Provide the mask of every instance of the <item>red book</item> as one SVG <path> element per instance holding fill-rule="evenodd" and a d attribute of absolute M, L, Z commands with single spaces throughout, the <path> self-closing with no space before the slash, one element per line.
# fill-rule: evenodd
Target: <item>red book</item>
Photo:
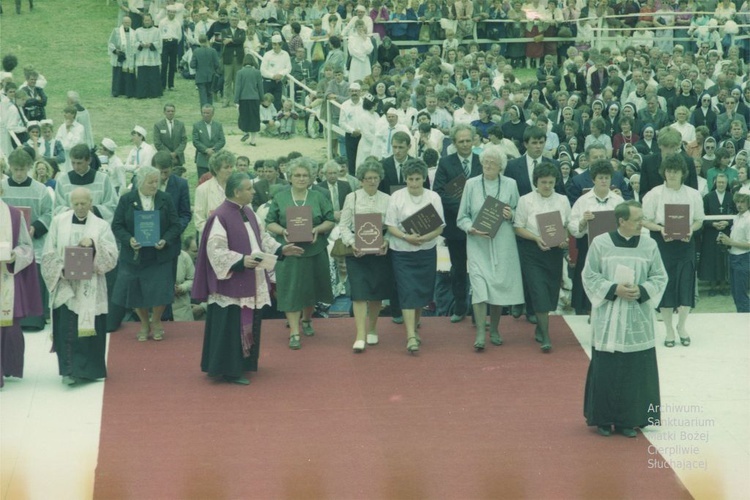
<path fill-rule="evenodd" d="M 87 280 L 92 278 L 94 273 L 94 249 L 74 246 L 65 247 L 64 268 L 64 278 L 70 280 Z"/>
<path fill-rule="evenodd" d="M 444 187 L 444 192 L 447 197 L 452 198 L 461 198 L 463 193 L 464 188 L 467 180 L 465 176 L 462 174 L 453 179 L 447 183 Z"/>
<path fill-rule="evenodd" d="M 286 212 L 286 229 L 288 233 L 287 240 L 291 243 L 304 243 L 313 241 L 313 236 L 312 231 L 313 227 L 312 218 L 312 207 L 303 205 L 299 206 L 287 207 Z"/>
<path fill-rule="evenodd" d="M 561 214 L 558 210 L 550 212 L 535 215 L 540 236 L 547 247 L 553 248 L 558 247 L 567 240 L 568 235 L 563 223 Z"/>
<path fill-rule="evenodd" d="M 372 213 L 368 214 L 354 214 L 355 241 L 354 246 L 357 250 L 366 254 L 375 254 L 379 253 L 383 244 L 382 217 L 381 213 Z"/>
<path fill-rule="evenodd" d="M 434 206 L 430 203 L 409 217 L 403 220 L 402 224 L 405 233 L 423 235 L 427 234 L 442 226 L 443 221 Z"/>
<path fill-rule="evenodd" d="M 688 237 L 690 233 L 690 225 L 691 225 L 689 208 L 689 204 L 665 204 L 664 208 L 665 212 L 664 217 L 664 231 L 666 236 L 674 240 L 680 240 Z"/>
<path fill-rule="evenodd" d="M 617 228 L 617 223 L 614 210 L 608 210 L 604 211 L 600 211 L 594 212 L 594 218 L 588 222 L 588 243 L 590 244 L 596 236 L 613 231 Z"/>
<path fill-rule="evenodd" d="M 504 208 L 508 205 L 491 196 L 488 196 L 477 214 L 472 226 L 475 230 L 488 233 L 490 238 L 494 238 L 503 222 L 504 218 L 503 213 Z"/>

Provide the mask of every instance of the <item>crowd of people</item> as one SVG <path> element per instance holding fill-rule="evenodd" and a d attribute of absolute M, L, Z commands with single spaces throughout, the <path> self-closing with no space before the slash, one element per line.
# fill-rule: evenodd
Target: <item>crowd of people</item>
<path fill-rule="evenodd" d="M 750 181 L 748 175 L 750 88 L 746 61 L 748 1 L 739 10 L 726 0 L 715 6 L 622 1 L 566 6 L 457 0 L 419 4 L 292 2 L 194 2 L 121 0 L 121 21 L 108 42 L 112 65 L 112 96 L 156 97 L 174 87 L 180 59 L 199 92 L 201 118 L 191 126 L 195 160 L 186 162 L 187 131 L 173 104 L 163 105 L 164 117 L 150 130 L 136 124 L 127 156 L 110 137 L 95 143 L 90 120 L 77 93 L 71 92 L 56 137 L 46 113 L 45 79 L 32 67 L 25 68 L 23 86 L 3 77 L 1 146 L 6 168 L 0 193 L 0 260 L 3 375 L 22 375 L 23 327 L 42 328 L 50 314 L 61 376 L 67 385 L 106 377 L 104 338 L 128 317 L 140 323 L 137 341 L 168 339 L 171 321 L 206 318 L 201 369 L 210 376 L 241 384 L 258 365 L 261 318 L 279 312 L 287 318 L 290 350 L 316 334 L 313 323 L 316 307 L 349 294 L 354 318 L 354 353 L 379 343 L 377 320 L 386 303 L 393 322 L 404 325 L 408 353 L 421 351 L 420 315 L 431 306 L 457 323 L 472 315 L 476 330 L 473 349 L 502 345 L 501 316 L 526 317 L 544 354 L 553 351 L 550 321 L 569 282 L 574 313 L 591 317 L 595 348 L 586 391 L 586 419 L 606 436 L 612 424 L 626 436 L 647 423 L 643 409 L 616 416 L 606 401 L 610 388 L 634 381 L 613 380 L 622 365 L 641 378 L 645 392 L 629 395 L 629 408 L 658 400 L 653 313 L 657 309 L 665 326 L 664 347 L 692 345 L 686 322 L 698 294 L 696 277 L 709 283 L 709 295 L 724 294 L 728 283 L 738 312 L 750 312 Z M 237 155 L 228 149 L 222 124 L 214 119 L 214 95 L 236 108 L 243 146 L 253 146 L 261 129 L 294 137 L 298 109 L 339 126 L 338 158 L 322 163 L 295 153 L 276 159 Z M 65 251 L 70 245 L 94 250 L 94 277 L 81 281 L 65 274 Z M 357 215 L 378 215 L 382 244 L 372 253 L 357 246 Z M 146 245 L 135 225 L 142 212 L 157 213 L 159 236 Z M 686 207 L 687 230 L 675 239 L 667 229 L 673 204 Z M 496 233 L 475 224 L 490 197 L 499 207 Z M 438 222 L 420 233 L 407 223 L 417 214 L 433 213 Z M 600 211 L 614 214 L 605 235 L 588 237 Z M 309 208 L 309 230 L 301 240 L 297 229 L 299 207 Z M 421 40 L 426 26 L 426 40 L 443 40 L 400 50 L 392 41 Z M 292 76 L 313 90 L 289 95 L 287 76 Z M 578 43 L 595 16 L 604 29 Z M 437 273 L 440 250 L 450 259 L 449 273 Z M 198 174 L 193 204 L 185 177 Z M 518 67 L 535 66 L 535 76 L 522 81 Z M 530 37 L 527 44 L 505 43 L 504 38 Z M 712 16 L 680 14 L 712 9 Z M 553 36 L 571 39 L 570 43 L 544 41 Z M 472 41 L 475 30 L 491 42 Z M 644 34 L 656 27 L 651 44 Z"/>

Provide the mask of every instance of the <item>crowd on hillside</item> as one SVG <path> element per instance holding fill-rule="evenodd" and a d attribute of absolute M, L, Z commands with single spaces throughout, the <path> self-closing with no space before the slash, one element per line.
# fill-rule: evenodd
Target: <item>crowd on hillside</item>
<path fill-rule="evenodd" d="M 750 182 L 748 175 L 750 100 L 747 35 L 750 5 L 620 1 L 576 4 L 467 1 L 404 3 L 244 2 L 120 1 L 120 22 L 109 39 L 113 97 L 156 97 L 180 84 L 199 88 L 201 115 L 189 131 L 196 158 L 185 160 L 188 131 L 171 103 L 163 107 L 164 119 L 148 127 L 134 126 L 127 155 L 109 138 L 98 136 L 77 93 L 71 92 L 57 134 L 45 111 L 44 77 L 27 65 L 22 85 L 13 80 L 13 56 L 5 56 L 0 140 L 4 161 L 0 218 L 4 223 L 0 238 L 13 248 L 17 270 L 26 245 L 26 269 L 39 271 L 39 295 L 19 301 L 6 292 L 0 304 L 30 308 L 4 319 L 3 336 L 20 336 L 21 318 L 41 329 L 51 308 L 56 346 L 66 384 L 107 375 L 102 362 L 95 370 L 81 369 L 67 354 L 71 344 L 103 353 L 102 337 L 130 314 L 141 323 L 138 341 L 168 339 L 170 320 L 206 318 L 202 369 L 207 373 L 245 384 L 244 371 L 257 369 L 261 313 L 284 312 L 290 328 L 289 348 L 299 350 L 301 336 L 314 336 L 313 314 L 340 294 L 351 296 L 356 328 L 355 353 L 378 343 L 377 319 L 385 302 L 394 322 L 404 324 L 409 352 L 420 351 L 420 314 L 434 310 L 457 323 L 472 315 L 476 326 L 475 349 L 484 351 L 487 329 L 492 344 L 501 346 L 500 315 L 526 316 L 544 353 L 552 349 L 548 315 L 558 310 L 561 288 L 569 289 L 575 314 L 590 315 L 606 300 L 653 301 L 665 324 L 665 347 L 691 344 L 686 321 L 698 295 L 696 277 L 708 283 L 710 295 L 731 293 L 738 312 L 750 312 Z M 657 296 L 645 288 L 607 291 L 592 284 L 602 271 L 588 269 L 589 230 L 600 211 L 614 212 L 618 226 L 609 229 L 614 247 L 659 252 L 668 280 Z M 319 134 L 319 122 L 337 124 L 336 159 L 321 163 L 294 153 L 279 159 L 253 157 L 256 132 L 295 137 L 299 115 L 310 121 L 304 133 Z M 64 246 L 94 247 L 96 279 L 77 282 L 64 274 Z M 223 126 L 214 119 L 213 96 L 238 109 L 238 126 L 244 133 L 240 152 L 227 149 Z M 385 238 L 371 254 L 358 246 L 359 214 L 379 214 Z M 136 239 L 134 221 L 143 210 L 160 214 L 160 238 L 147 247 Z M 489 197 L 500 203 L 496 216 L 504 221 L 494 235 L 474 225 Z M 684 206 L 689 229 L 675 239 L 665 231 L 672 205 Z M 293 212 L 309 207 L 310 239 L 292 240 Z M 440 220 L 420 234 L 404 224 L 413 214 L 434 213 Z M 552 215 L 565 237 L 551 246 L 538 215 Z M 199 182 L 192 205 L 185 177 L 197 175 Z M 290 96 L 288 75 L 307 86 Z M 30 207 L 28 224 L 9 206 Z M 5 263 L 3 279 L 13 280 L 12 264 Z M 523 67 L 535 69 L 528 80 L 519 78 Z M 527 37 L 528 43 L 506 43 L 503 39 Z M 653 337 L 634 349 L 654 347 Z M 184 233 L 192 220 L 198 235 Z M 599 260 L 604 247 L 591 247 Z"/>

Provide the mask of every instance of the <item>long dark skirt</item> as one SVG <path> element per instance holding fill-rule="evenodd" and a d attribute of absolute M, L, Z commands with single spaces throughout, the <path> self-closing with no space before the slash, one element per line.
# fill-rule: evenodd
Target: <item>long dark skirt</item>
<path fill-rule="evenodd" d="M 93 380 L 106 378 L 107 374 L 105 358 L 106 348 L 106 315 L 99 315 L 95 317 L 95 336 L 83 337 L 78 337 L 78 315 L 64 305 L 53 310 L 53 337 L 54 347 L 57 355 L 60 375 Z"/>
<path fill-rule="evenodd" d="M 137 66 L 136 91 L 136 96 L 139 98 L 157 98 L 162 96 L 163 90 L 161 84 L 161 74 L 159 66 Z"/>
<path fill-rule="evenodd" d="M 253 317 L 253 344 L 248 358 L 243 357 L 241 334 L 241 307 L 233 305 L 226 307 L 221 307 L 216 304 L 209 304 L 205 323 L 203 347 L 201 361 L 201 370 L 214 376 L 241 377 L 246 371 L 257 371 L 261 336 L 261 328 L 262 310 L 255 310 Z"/>
<path fill-rule="evenodd" d="M 716 240 L 720 232 L 712 227 L 704 227 L 703 232 L 702 244 L 700 246 L 700 262 L 698 268 L 698 276 L 700 280 L 726 282 L 728 279 L 728 256 L 727 247 L 718 243 Z M 725 230 L 724 233 L 729 235 L 729 230 Z"/>
<path fill-rule="evenodd" d="M 601 426 L 614 425 L 622 427 L 643 427 L 657 423 L 660 419 L 660 397 L 657 361 L 655 348 L 632 353 L 593 351 L 586 382 L 584 402 L 584 415 L 589 426 Z"/>
<path fill-rule="evenodd" d="M 582 281 L 582 272 L 587 254 L 588 250 L 588 236 L 576 240 L 576 247 L 578 251 L 578 255 L 576 264 L 573 270 L 571 300 L 571 304 L 577 314 L 584 314 L 590 312 L 591 308 L 591 304 L 583 288 Z"/>
<path fill-rule="evenodd" d="M 651 235 L 657 243 L 668 277 L 667 286 L 658 308 L 675 308 L 681 306 L 695 307 L 696 264 L 695 243 L 695 238 L 691 238 L 690 242 L 675 241 L 665 242 L 660 232 L 651 231 Z"/>
<path fill-rule="evenodd" d="M 436 274 L 437 252 L 435 247 L 430 249 L 413 252 L 391 251 L 391 260 L 401 309 L 420 309 L 428 304 L 433 299 Z"/>
<path fill-rule="evenodd" d="M 524 284 L 529 293 L 535 312 L 548 312 L 557 310 L 562 274 L 563 249 L 555 248 L 548 251 L 542 251 L 533 240 L 518 239 L 520 258 Z"/>
<path fill-rule="evenodd" d="M 390 254 L 382 256 L 376 255 L 366 255 L 362 257 L 346 257 L 346 264 L 351 290 L 351 300 L 356 301 L 378 301 L 390 298 L 393 287 L 393 271 Z"/>
<path fill-rule="evenodd" d="M 46 319 L 49 318 L 49 295 L 48 290 L 42 276 L 41 270 L 41 266 L 38 262 L 36 265 L 39 283 L 39 289 L 41 294 L 41 298 L 43 314 L 39 316 L 28 316 L 21 319 L 20 324 L 23 329 L 30 329 L 36 331 L 44 329 L 46 325 Z"/>
<path fill-rule="evenodd" d="M 238 127 L 244 132 L 251 133 L 260 131 L 260 100 L 239 100 L 239 108 Z"/>
<path fill-rule="evenodd" d="M 117 97 L 121 96 L 132 97 L 136 97 L 136 80 L 134 72 L 128 72 L 122 71 L 122 67 L 117 66 L 112 68 L 112 78 L 111 93 L 112 97 Z"/>
<path fill-rule="evenodd" d="M 23 374 L 24 362 L 25 342 L 22 330 L 18 319 L 14 319 L 13 325 L 5 327 L 0 327 L 0 388 L 4 385 L 3 377 L 8 376 L 22 378 Z"/>
<path fill-rule="evenodd" d="M 118 264 L 118 273 L 112 295 L 112 302 L 127 308 L 147 308 L 170 304 L 174 301 L 174 280 L 173 263 L 169 261 L 161 263 L 154 262 L 149 265 L 142 264 L 138 265 L 121 260 Z"/>

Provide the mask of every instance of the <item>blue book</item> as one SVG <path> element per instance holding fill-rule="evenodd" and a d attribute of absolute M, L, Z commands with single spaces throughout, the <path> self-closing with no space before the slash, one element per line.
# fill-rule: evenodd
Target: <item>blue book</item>
<path fill-rule="evenodd" d="M 158 209 L 149 211 L 134 211 L 134 236 L 137 242 L 144 247 L 155 247 L 161 238 L 160 233 L 160 218 Z"/>

